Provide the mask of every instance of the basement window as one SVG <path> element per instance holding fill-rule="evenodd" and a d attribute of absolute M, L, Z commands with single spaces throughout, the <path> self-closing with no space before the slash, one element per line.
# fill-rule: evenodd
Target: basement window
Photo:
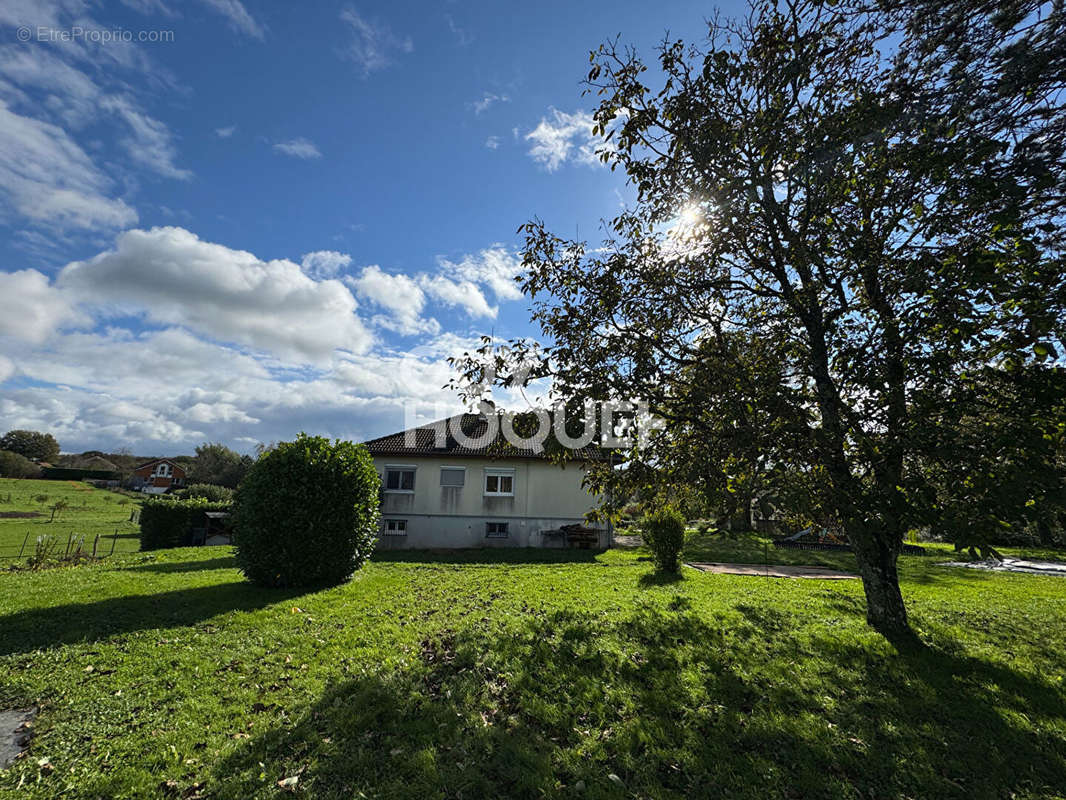
<path fill-rule="evenodd" d="M 486 538 L 507 538 L 509 534 L 509 523 L 505 522 L 488 522 L 486 525 Z"/>
<path fill-rule="evenodd" d="M 383 536 L 407 536 L 407 520 L 401 519 L 385 519 L 384 524 Z"/>

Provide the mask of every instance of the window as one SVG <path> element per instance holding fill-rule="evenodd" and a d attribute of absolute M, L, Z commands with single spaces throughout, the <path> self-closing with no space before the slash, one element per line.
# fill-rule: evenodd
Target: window
<path fill-rule="evenodd" d="M 513 496 L 514 476 L 514 469 L 485 469 L 485 477 L 484 494 L 494 496 Z"/>
<path fill-rule="evenodd" d="M 508 523 L 504 522 L 488 522 L 486 525 L 486 538 L 508 538 Z"/>
<path fill-rule="evenodd" d="M 394 492 L 413 492 L 415 480 L 415 468 L 411 467 L 386 467 L 385 491 Z"/>
<path fill-rule="evenodd" d="M 390 536 L 407 536 L 407 520 L 397 519 L 385 519 L 384 526 L 383 535 Z"/>
<path fill-rule="evenodd" d="M 161 463 L 157 465 L 155 471 L 155 475 L 161 477 L 166 477 L 170 476 L 171 472 L 171 468 L 169 464 Z"/>
<path fill-rule="evenodd" d="M 443 487 L 461 487 L 465 485 L 465 468 L 461 467 L 441 467 L 440 476 L 440 485 Z"/>

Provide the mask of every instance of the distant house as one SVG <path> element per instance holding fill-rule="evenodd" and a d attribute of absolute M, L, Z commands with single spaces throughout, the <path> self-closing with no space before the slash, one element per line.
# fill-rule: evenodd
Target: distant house
<path fill-rule="evenodd" d="M 604 457 L 597 447 L 586 448 L 564 466 L 553 463 L 542 454 L 514 448 L 500 438 L 482 447 L 463 446 L 448 431 L 449 419 L 365 442 L 382 480 L 380 548 L 466 548 L 492 546 L 533 547 L 563 547 L 577 543 L 605 548 L 608 544 L 607 527 L 590 527 L 584 516 L 597 505 L 597 498 L 582 486 L 588 462 Z M 465 414 L 453 417 L 463 433 L 475 440 L 486 437 L 489 425 L 483 415 Z"/>
<path fill-rule="evenodd" d="M 150 494 L 162 494 L 172 489 L 185 487 L 186 471 L 181 465 L 167 459 L 155 459 L 135 468 L 131 480 L 131 488 Z"/>

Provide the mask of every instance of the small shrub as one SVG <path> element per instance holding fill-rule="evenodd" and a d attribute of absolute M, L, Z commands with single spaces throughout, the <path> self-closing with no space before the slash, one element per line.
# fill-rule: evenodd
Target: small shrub
<path fill-rule="evenodd" d="M 294 442 L 282 443 L 262 455 L 246 475 L 236 493 L 232 523 L 239 567 L 252 582 L 277 587 L 335 585 L 346 580 L 369 558 L 377 535 L 379 478 L 369 453 L 361 445 L 302 434 Z"/>
<path fill-rule="evenodd" d="M 228 487 L 212 484 L 192 484 L 174 493 L 174 496 L 183 499 L 191 499 L 200 498 L 208 500 L 210 502 L 219 502 L 232 503 L 234 496 L 234 490 Z"/>
<path fill-rule="evenodd" d="M 651 550 L 656 569 L 663 572 L 677 573 L 680 567 L 680 553 L 684 545 L 685 533 L 685 519 L 675 507 L 666 506 L 646 516 L 642 522 L 642 534 L 644 541 Z"/>
<path fill-rule="evenodd" d="M 49 522 L 53 521 L 57 518 L 61 516 L 62 511 L 66 509 L 69 505 L 67 501 L 59 500 L 51 507 L 51 511 L 52 513 Z"/>
<path fill-rule="evenodd" d="M 204 513 L 208 511 L 229 511 L 229 505 L 222 503 L 211 503 L 201 498 L 188 500 L 166 497 L 145 501 L 140 516 L 140 547 L 141 551 L 184 546 L 190 544 L 189 537 L 192 528 L 204 524 Z"/>

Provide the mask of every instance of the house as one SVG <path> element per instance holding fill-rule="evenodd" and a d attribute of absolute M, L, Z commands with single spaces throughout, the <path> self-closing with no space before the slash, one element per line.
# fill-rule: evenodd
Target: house
<path fill-rule="evenodd" d="M 162 494 L 172 489 L 176 489 L 185 486 L 186 471 L 183 466 L 167 459 L 155 459 L 135 468 L 130 482 L 131 488 L 150 494 Z"/>
<path fill-rule="evenodd" d="M 474 440 L 485 439 L 489 423 L 484 415 L 465 414 L 365 442 L 382 480 L 380 548 L 473 548 L 491 546 L 530 547 L 564 547 L 576 540 L 602 548 L 608 547 L 609 529 L 585 523 L 585 514 L 597 506 L 597 498 L 582 486 L 588 462 L 605 458 L 600 448 L 588 447 L 574 453 L 575 458 L 564 465 L 553 463 L 542 453 L 516 448 L 499 437 L 483 446 L 457 441 L 450 431 L 457 430 Z"/>

